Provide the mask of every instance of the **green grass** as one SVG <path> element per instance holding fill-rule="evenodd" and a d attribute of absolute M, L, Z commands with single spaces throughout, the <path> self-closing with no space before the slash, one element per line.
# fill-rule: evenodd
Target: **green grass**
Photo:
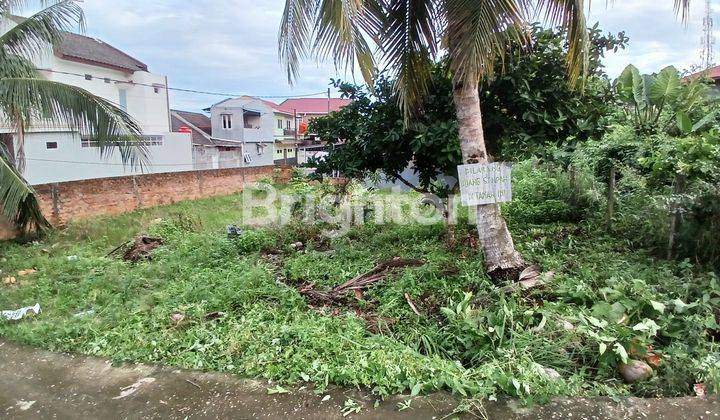
<path fill-rule="evenodd" d="M 311 382 L 321 389 L 330 384 L 367 387 L 380 394 L 445 390 L 473 396 L 511 395 L 538 402 L 556 395 L 690 395 L 696 381 L 716 387 L 720 363 L 713 339 L 718 330 L 715 318 L 720 291 L 716 277 L 690 264 L 655 260 L 645 252 L 607 237 L 586 224 L 511 225 L 519 249 L 530 260 L 556 273 L 549 286 L 524 293 L 504 293 L 485 274 L 480 253 L 461 240 L 474 230 L 463 223 L 457 228 L 458 244 L 449 247 L 444 225 L 367 225 L 353 227 L 347 235 L 329 241 L 321 238 L 319 227 L 294 223 L 286 227 L 251 230 L 237 240 L 227 240 L 224 225 L 240 222 L 241 213 L 238 195 L 183 203 L 123 215 L 75 223 L 41 241 L 27 244 L 0 243 L 0 277 L 16 275 L 19 286 L 0 285 L 0 309 L 12 309 L 40 302 L 43 314 L 16 322 L 0 322 L 0 336 L 44 348 L 104 356 L 119 362 L 153 362 L 186 368 L 216 370 L 292 383 Z M 425 259 L 425 265 L 407 270 L 369 290 L 361 299 L 335 312 L 310 308 L 292 284 L 311 281 L 319 288 L 330 288 L 372 268 L 378 261 L 396 257 Z M 617 370 L 624 349 L 631 357 L 642 358 L 649 344 L 663 359 L 653 378 L 635 385 L 624 384 Z M 152 261 L 130 264 L 106 253 L 141 232 L 162 236 L 166 244 L 154 252 Z M 280 267 L 274 267 L 261 254 L 269 249 L 280 252 Z M 309 246 L 299 253 L 288 246 L 299 239 Z M 36 274 L 19 278 L 16 271 L 36 267 Z M 406 292 L 422 314 L 416 316 L 406 301 Z M 542 369 L 552 368 L 562 376 L 554 381 Z M 186 315 L 177 325 L 170 319 L 173 312 Z M 219 319 L 206 319 L 206 313 L 224 312 Z M 289 285 L 275 280 L 279 274 Z"/>

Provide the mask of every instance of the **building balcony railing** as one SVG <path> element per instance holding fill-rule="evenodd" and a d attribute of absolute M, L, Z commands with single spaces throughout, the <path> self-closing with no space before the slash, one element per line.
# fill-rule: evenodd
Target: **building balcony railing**
<path fill-rule="evenodd" d="M 294 129 L 283 129 L 283 135 L 286 136 L 295 136 L 296 132 Z"/>

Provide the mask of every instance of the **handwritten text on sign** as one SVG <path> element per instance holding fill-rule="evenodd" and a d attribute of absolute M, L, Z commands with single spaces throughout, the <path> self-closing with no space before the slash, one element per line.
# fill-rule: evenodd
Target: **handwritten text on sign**
<path fill-rule="evenodd" d="M 511 184 L 511 163 L 497 162 L 495 163 L 483 163 L 462 165 L 458 166 L 458 170 L 462 204 L 467 206 L 489 204 L 511 201 L 512 197 Z"/>

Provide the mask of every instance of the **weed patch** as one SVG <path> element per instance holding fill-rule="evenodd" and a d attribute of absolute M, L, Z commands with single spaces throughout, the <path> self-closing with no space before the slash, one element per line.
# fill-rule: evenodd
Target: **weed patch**
<path fill-rule="evenodd" d="M 0 308 L 8 309 L 41 302 L 41 315 L 15 322 L 0 321 L 0 336 L 44 348 L 105 356 L 116 362 L 153 362 L 185 368 L 223 371 L 287 383 L 311 383 L 320 389 L 332 384 L 367 388 L 380 395 L 404 392 L 417 393 L 445 389 L 462 395 L 488 398 L 511 394 L 528 402 L 543 401 L 557 395 L 605 395 L 672 396 L 692 394 L 696 384 L 704 384 L 711 393 L 720 385 L 720 353 L 714 343 L 720 331 L 720 285 L 716 276 L 693 264 L 655 260 L 650 253 L 606 236 L 585 223 L 511 224 L 518 247 L 527 259 L 556 274 L 542 288 L 510 291 L 494 284 L 486 275 L 481 257 L 471 242 L 450 242 L 444 225 L 391 224 L 353 226 L 345 237 L 324 237 L 321 226 L 296 222 L 287 226 L 245 230 L 236 238 L 228 238 L 224 226 L 239 222 L 235 196 L 137 212 L 133 214 L 78 223 L 37 243 L 0 243 L 1 276 L 19 279 L 14 283 L 0 283 Z M 108 253 L 120 243 L 141 233 L 162 239 L 164 245 L 152 250 L 152 259 L 129 263 Z M 656 363 L 652 378 L 632 384 L 624 383 L 618 367 L 631 359 Z M 423 263 L 378 269 L 378 263 L 395 259 Z M 457 238 L 471 237 L 473 227 L 462 222 L 453 230 Z M 309 294 L 339 292 L 328 300 L 312 301 Z"/>

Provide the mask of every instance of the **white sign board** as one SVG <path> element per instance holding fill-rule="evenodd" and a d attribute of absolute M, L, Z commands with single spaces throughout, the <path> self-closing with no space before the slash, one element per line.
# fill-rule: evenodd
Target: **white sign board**
<path fill-rule="evenodd" d="M 511 201 L 512 197 L 511 184 L 511 164 L 503 162 L 496 162 L 494 163 L 483 163 L 462 165 L 458 166 L 458 171 L 462 205 L 467 206 L 492 204 Z"/>

